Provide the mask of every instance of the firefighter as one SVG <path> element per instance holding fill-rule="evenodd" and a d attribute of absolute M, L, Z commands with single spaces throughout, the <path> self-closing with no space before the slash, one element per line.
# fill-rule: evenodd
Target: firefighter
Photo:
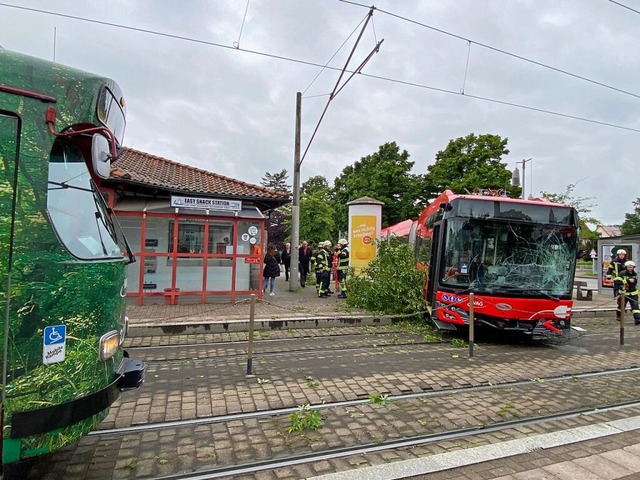
<path fill-rule="evenodd" d="M 331 241 L 325 241 L 320 244 L 320 248 L 316 257 L 316 272 L 318 280 L 318 294 L 319 298 L 327 298 L 329 293 L 330 271 L 331 268 L 330 255 L 329 251 L 331 247 Z"/>
<path fill-rule="evenodd" d="M 635 263 L 632 261 L 626 261 L 624 265 L 624 270 L 620 273 L 620 277 L 623 284 L 623 289 L 621 289 L 621 294 L 625 295 L 624 304 L 626 309 L 627 301 L 630 305 L 631 309 L 634 318 L 634 322 L 636 325 L 640 324 L 640 311 L 638 295 L 638 275 L 635 270 Z M 620 308 L 618 303 L 617 314 L 618 320 L 620 317 Z"/>
<path fill-rule="evenodd" d="M 626 261 L 626 257 L 627 253 L 624 249 L 618 249 L 616 252 L 616 257 L 612 260 L 606 273 L 606 279 L 613 282 L 613 294 L 615 298 L 620 294 L 623 289 L 623 283 L 620 275 L 625 269 L 624 265 Z"/>
<path fill-rule="evenodd" d="M 338 240 L 338 245 L 340 248 L 338 255 L 338 267 L 337 265 L 338 278 L 340 286 L 340 293 L 337 298 L 347 298 L 347 275 L 349 267 L 349 252 L 347 247 L 348 243 L 346 239 L 343 238 Z"/>

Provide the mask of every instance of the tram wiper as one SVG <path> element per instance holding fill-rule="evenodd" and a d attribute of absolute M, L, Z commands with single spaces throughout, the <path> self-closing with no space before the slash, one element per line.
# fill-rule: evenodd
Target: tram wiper
<path fill-rule="evenodd" d="M 93 190 L 87 188 L 75 186 L 76 185 L 71 185 L 65 182 L 57 182 L 49 180 L 47 184 L 55 185 L 59 188 L 49 188 L 49 190 L 70 189 L 78 190 L 93 193 Z"/>
<path fill-rule="evenodd" d="M 101 231 L 99 219 L 103 221 L 104 224 L 104 221 L 100 212 L 96 211 L 95 214 L 97 228 L 100 241 L 104 255 L 108 255 L 108 253 L 105 245 L 103 239 Z"/>

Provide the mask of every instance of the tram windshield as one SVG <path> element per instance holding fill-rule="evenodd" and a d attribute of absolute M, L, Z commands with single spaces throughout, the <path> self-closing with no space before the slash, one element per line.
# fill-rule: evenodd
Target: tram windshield
<path fill-rule="evenodd" d="M 440 285 L 466 290 L 497 294 L 515 294 L 534 295 L 539 294 L 551 296 L 571 293 L 577 237 L 576 227 L 568 225 L 517 222 L 501 220 L 484 220 L 464 218 L 452 218 L 445 221 L 445 234 L 440 275 Z"/>
<path fill-rule="evenodd" d="M 49 166 L 49 182 L 47 206 L 50 218 L 61 242 L 73 255 L 81 259 L 118 258 L 129 255 L 129 249 L 121 229 L 115 218 L 111 213 L 97 187 L 91 178 L 84 158 L 78 148 L 72 145 L 66 145 L 52 154 Z"/>

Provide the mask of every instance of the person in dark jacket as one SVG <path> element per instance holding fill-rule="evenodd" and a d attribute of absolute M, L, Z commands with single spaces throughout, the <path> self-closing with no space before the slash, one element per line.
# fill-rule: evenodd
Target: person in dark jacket
<path fill-rule="evenodd" d="M 262 289 L 265 294 L 268 283 L 270 288 L 269 296 L 274 296 L 275 278 L 280 275 L 280 266 L 276 256 L 277 251 L 274 245 L 269 245 L 267 252 L 264 258 L 263 281 Z"/>
<path fill-rule="evenodd" d="M 616 252 L 616 257 L 612 260 L 608 269 L 606 273 L 606 279 L 613 282 L 613 293 L 614 297 L 618 297 L 618 295 L 624 291 L 624 286 L 620 275 L 625 269 L 624 265 L 627 260 L 626 258 L 627 252 L 623 249 L 618 249 Z"/>
<path fill-rule="evenodd" d="M 625 309 L 628 302 L 630 304 L 635 324 L 640 325 L 640 309 L 638 297 L 638 275 L 635 270 L 635 263 L 632 261 L 626 261 L 624 265 L 624 270 L 619 275 L 623 284 L 623 290 L 621 290 L 621 294 L 625 296 L 624 301 Z M 619 321 L 621 315 L 620 302 L 618 302 L 617 312 L 616 313 Z"/>
<path fill-rule="evenodd" d="M 280 254 L 281 262 L 284 266 L 285 270 L 285 280 L 289 282 L 289 274 L 291 259 L 291 250 L 290 252 L 291 244 L 286 242 L 284 248 Z"/>
<path fill-rule="evenodd" d="M 308 245 L 307 241 L 303 241 L 299 249 L 299 262 L 300 280 L 300 284 L 304 289 L 306 282 L 307 276 L 309 272 L 309 262 L 312 254 L 311 249 Z"/>

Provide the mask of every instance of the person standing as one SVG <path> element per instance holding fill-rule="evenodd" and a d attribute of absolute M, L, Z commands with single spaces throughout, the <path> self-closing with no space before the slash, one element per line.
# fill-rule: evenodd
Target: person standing
<path fill-rule="evenodd" d="M 327 298 L 329 294 L 329 290 L 331 262 L 330 257 L 331 241 L 326 241 L 322 243 L 320 248 L 316 257 L 316 272 L 319 273 L 320 286 L 318 290 L 318 294 L 319 298 Z"/>
<path fill-rule="evenodd" d="M 291 259 L 291 251 L 290 253 L 291 244 L 289 243 L 285 243 L 284 249 L 282 250 L 281 255 L 281 261 L 284 266 L 285 270 L 285 280 L 289 282 L 289 274 Z"/>
<path fill-rule="evenodd" d="M 620 275 L 625 269 L 624 265 L 626 261 L 626 257 L 627 253 L 625 249 L 618 249 L 616 252 L 616 257 L 612 260 L 606 273 L 606 279 L 612 281 L 613 281 L 613 293 L 614 297 L 618 297 L 619 293 L 624 291 L 624 287 L 622 279 Z"/>
<path fill-rule="evenodd" d="M 280 275 L 280 267 L 276 255 L 277 251 L 274 245 L 269 245 L 267 252 L 264 258 L 263 281 L 262 290 L 265 294 L 268 283 L 270 288 L 269 296 L 274 296 L 275 278 Z"/>
<path fill-rule="evenodd" d="M 310 249 L 306 240 L 302 242 L 302 244 L 299 249 L 299 262 L 300 280 L 300 284 L 303 289 L 306 283 L 307 276 L 309 272 L 309 263 L 311 255 L 311 247 Z"/>
<path fill-rule="evenodd" d="M 347 298 L 347 276 L 349 268 L 349 252 L 347 246 L 347 240 L 343 238 L 338 241 L 338 245 L 340 248 L 338 255 L 338 264 L 337 269 L 338 273 L 338 277 L 340 285 L 340 293 L 337 298 Z"/>
<path fill-rule="evenodd" d="M 635 324 L 640 325 L 640 308 L 638 302 L 638 275 L 635 271 L 635 263 L 632 261 L 626 261 L 624 265 L 624 270 L 619 274 L 624 287 L 621 290 L 621 294 L 624 295 L 624 307 L 625 309 L 628 302 L 631 308 Z M 619 302 L 618 305 L 616 315 L 619 321 L 621 313 Z"/>

